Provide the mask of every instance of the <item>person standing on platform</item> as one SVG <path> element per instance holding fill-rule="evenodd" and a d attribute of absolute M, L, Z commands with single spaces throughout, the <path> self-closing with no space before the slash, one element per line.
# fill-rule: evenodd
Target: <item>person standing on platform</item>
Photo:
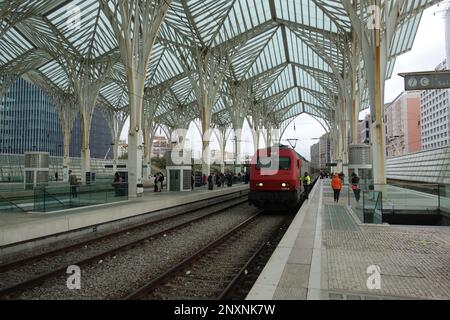
<path fill-rule="evenodd" d="M 78 182 L 77 178 L 75 174 L 72 174 L 72 170 L 69 170 L 69 183 L 71 192 L 71 196 L 74 198 L 77 198 L 77 192 Z"/>
<path fill-rule="evenodd" d="M 55 181 L 58 181 L 58 173 L 56 170 L 55 175 Z"/>
<path fill-rule="evenodd" d="M 216 173 L 215 176 L 215 181 L 218 188 L 222 187 L 221 186 L 221 182 L 220 175 Z"/>
<path fill-rule="evenodd" d="M 195 190 L 194 189 L 195 179 L 194 173 L 191 173 L 191 191 Z"/>
<path fill-rule="evenodd" d="M 333 176 L 331 183 L 332 188 L 334 192 L 334 200 L 337 204 L 339 201 L 340 194 L 342 187 L 342 181 L 337 173 Z"/>
<path fill-rule="evenodd" d="M 158 173 L 154 175 L 154 192 L 158 192 L 159 191 L 158 187 L 159 175 Z"/>
<path fill-rule="evenodd" d="M 303 184 L 306 196 L 306 199 L 309 199 L 309 195 L 311 182 L 311 178 L 308 173 L 309 172 L 305 172 L 303 179 Z"/>
<path fill-rule="evenodd" d="M 211 173 L 208 177 L 207 182 L 208 180 L 208 188 L 209 190 L 213 190 L 214 186 L 213 176 Z"/>
<path fill-rule="evenodd" d="M 162 192 L 164 180 L 165 178 L 163 173 L 161 172 L 159 172 L 159 181 L 160 185 L 159 192 Z"/>
<path fill-rule="evenodd" d="M 358 177 L 356 173 L 352 173 L 351 183 L 351 187 L 354 193 L 356 201 L 359 203 L 360 199 L 360 191 L 361 191 L 359 183 L 360 182 L 360 178 Z"/>
<path fill-rule="evenodd" d="M 120 196 L 120 192 L 121 180 L 120 174 L 117 172 L 116 172 L 114 177 L 114 181 L 113 184 L 115 191 L 115 196 Z"/>

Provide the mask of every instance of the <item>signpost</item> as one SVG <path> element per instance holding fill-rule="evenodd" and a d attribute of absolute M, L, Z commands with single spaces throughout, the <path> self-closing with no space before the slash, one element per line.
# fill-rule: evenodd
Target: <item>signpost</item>
<path fill-rule="evenodd" d="M 422 90 L 441 89 L 445 89 L 450 88 L 450 70 L 446 70 L 444 71 L 416 72 L 412 73 L 403 73 L 398 75 L 404 77 L 405 81 L 405 91 Z"/>

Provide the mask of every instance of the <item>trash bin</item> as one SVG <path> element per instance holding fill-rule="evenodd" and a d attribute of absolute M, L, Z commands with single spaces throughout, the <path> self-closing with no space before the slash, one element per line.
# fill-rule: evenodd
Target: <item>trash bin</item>
<path fill-rule="evenodd" d="M 144 185 L 142 183 L 138 183 L 137 186 L 137 195 L 138 197 L 142 197 L 143 195 L 144 189 Z"/>

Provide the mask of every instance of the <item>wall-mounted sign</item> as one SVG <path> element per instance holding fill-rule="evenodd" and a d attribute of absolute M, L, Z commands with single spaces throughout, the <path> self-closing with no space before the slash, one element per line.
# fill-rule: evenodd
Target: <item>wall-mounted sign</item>
<path fill-rule="evenodd" d="M 450 88 L 450 70 L 445 71 L 434 71 L 426 72 L 406 73 L 398 74 L 405 78 L 405 91 L 422 90 L 441 89 L 445 89 Z"/>

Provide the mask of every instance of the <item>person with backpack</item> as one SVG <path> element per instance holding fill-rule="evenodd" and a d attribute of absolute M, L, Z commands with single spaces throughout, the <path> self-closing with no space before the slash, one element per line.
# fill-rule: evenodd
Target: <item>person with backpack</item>
<path fill-rule="evenodd" d="M 208 183 L 208 188 L 209 190 L 213 190 L 214 186 L 214 181 L 213 176 L 214 175 L 210 174 L 207 179 Z"/>
<path fill-rule="evenodd" d="M 163 187 L 163 183 L 165 178 L 162 172 L 159 172 L 159 179 L 160 187 L 159 192 L 162 192 Z"/>
<path fill-rule="evenodd" d="M 120 196 L 120 192 L 121 180 L 120 174 L 117 172 L 116 171 L 114 178 L 113 186 L 114 186 L 115 194 L 116 198 L 118 196 Z"/>
<path fill-rule="evenodd" d="M 77 189 L 79 185 L 78 180 L 76 175 L 72 173 L 72 170 L 69 170 L 69 182 L 71 193 L 71 197 L 73 198 L 77 198 Z"/>
<path fill-rule="evenodd" d="M 159 191 L 158 184 L 159 179 L 159 175 L 158 173 L 154 175 L 154 192 L 158 192 Z"/>
<path fill-rule="evenodd" d="M 351 183 L 351 187 L 354 193 L 356 201 L 359 203 L 360 199 L 360 191 L 361 193 L 360 184 L 359 186 L 360 179 L 356 173 L 352 173 Z"/>

